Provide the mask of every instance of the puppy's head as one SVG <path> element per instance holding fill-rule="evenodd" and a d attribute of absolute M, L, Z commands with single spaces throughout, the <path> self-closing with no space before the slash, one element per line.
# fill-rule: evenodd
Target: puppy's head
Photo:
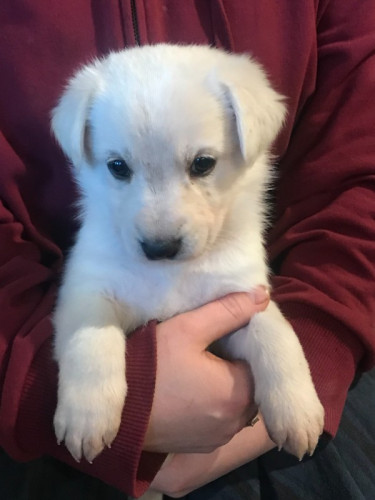
<path fill-rule="evenodd" d="M 94 218 L 113 225 L 127 251 L 143 259 L 176 261 L 195 258 L 208 250 L 224 236 L 226 223 L 236 203 L 236 198 L 253 170 L 258 184 L 254 192 L 248 194 L 250 207 L 252 197 L 257 198 L 257 191 L 262 192 L 267 173 L 258 167 L 265 167 L 267 154 L 282 124 L 285 109 L 280 96 L 272 89 L 259 65 L 244 56 L 236 56 L 205 47 L 189 47 L 161 45 L 123 50 L 83 68 L 70 82 L 58 105 L 53 112 L 52 129 L 63 150 L 73 163 L 75 175 L 82 190 L 84 217 Z"/>

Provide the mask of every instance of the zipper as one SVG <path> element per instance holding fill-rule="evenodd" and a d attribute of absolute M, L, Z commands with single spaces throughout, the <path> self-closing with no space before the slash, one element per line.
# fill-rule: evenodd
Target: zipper
<path fill-rule="evenodd" d="M 131 0 L 131 11 L 133 30 L 134 38 L 137 45 L 139 46 L 141 45 L 140 40 L 138 24 L 137 15 L 136 5 L 136 1 L 135 0 Z"/>

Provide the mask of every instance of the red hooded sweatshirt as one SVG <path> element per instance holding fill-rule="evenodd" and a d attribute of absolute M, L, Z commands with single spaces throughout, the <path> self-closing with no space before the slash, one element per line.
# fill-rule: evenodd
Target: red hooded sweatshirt
<path fill-rule="evenodd" d="M 326 409 L 326 432 L 333 436 L 337 429 L 347 392 L 356 371 L 374 365 L 375 341 L 375 112 L 375 6 L 373 0 L 295 0 L 212 0 L 208 1 L 138 0 L 72 0 L 47 2 L 2 0 L 0 11 L 0 392 L 0 444 L 12 456 L 23 461 L 48 454 L 73 464 L 65 449 L 56 445 L 52 424 L 56 400 L 57 367 L 52 360 L 50 317 L 64 257 L 75 231 L 72 204 L 76 196 L 64 157 L 50 136 L 49 117 L 68 77 L 90 58 L 132 45 L 165 42 L 212 44 L 232 51 L 251 53 L 265 68 L 275 88 L 287 98 L 288 119 L 274 151 L 279 159 L 277 188 L 275 194 L 275 220 L 269 235 L 268 249 L 274 273 L 274 297 L 294 327 L 303 345 L 321 401 Z M 141 495 L 161 465 L 164 456 L 141 452 L 152 404 L 156 367 L 155 327 L 153 323 L 133 334 L 128 343 L 127 375 L 130 388 L 118 437 L 110 450 L 106 450 L 92 464 L 73 465 L 133 495 Z"/>

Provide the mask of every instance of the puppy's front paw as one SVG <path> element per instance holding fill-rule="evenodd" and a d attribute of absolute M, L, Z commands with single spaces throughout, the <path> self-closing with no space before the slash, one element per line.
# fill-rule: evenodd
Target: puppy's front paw
<path fill-rule="evenodd" d="M 309 380 L 304 383 L 300 383 L 297 387 L 293 383 L 290 387 L 279 388 L 271 392 L 260 400 L 260 408 L 263 415 L 267 430 L 272 440 L 281 448 L 296 456 L 301 460 L 306 453 L 312 455 L 317 445 L 319 438 L 323 431 L 324 421 L 324 410 L 316 394 L 314 387 Z"/>
<path fill-rule="evenodd" d="M 90 463 L 107 445 L 109 448 L 117 433 L 120 425 L 123 406 L 126 394 L 126 383 L 123 376 L 116 376 L 109 380 L 104 380 L 94 387 L 89 383 L 60 383 L 57 408 L 54 418 L 54 426 L 57 439 L 59 444 L 63 441 L 75 460 L 80 461 L 82 454 Z"/>

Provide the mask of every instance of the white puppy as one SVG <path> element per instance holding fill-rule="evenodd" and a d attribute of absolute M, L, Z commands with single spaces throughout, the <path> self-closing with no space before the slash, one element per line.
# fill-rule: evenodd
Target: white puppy
<path fill-rule="evenodd" d="M 73 164 L 73 171 L 81 192 L 81 228 L 68 260 L 54 319 L 56 331 L 55 354 L 59 367 L 58 404 L 54 421 L 57 440 L 63 441 L 77 461 L 83 454 L 90 461 L 116 437 L 127 390 L 125 375 L 125 335 L 152 318 L 163 320 L 234 291 L 248 291 L 260 284 L 268 285 L 268 272 L 262 238 L 265 216 L 265 192 L 270 175 L 269 150 L 282 125 L 285 111 L 281 98 L 271 87 L 260 66 L 245 56 L 232 55 L 207 47 L 158 45 L 131 49 L 112 54 L 80 70 L 70 82 L 53 114 L 53 131 L 62 148 Z M 225 348 L 231 356 L 248 360 L 255 380 L 255 397 L 271 437 L 277 444 L 299 457 L 314 450 L 323 426 L 323 410 L 315 391 L 304 355 L 296 334 L 272 301 L 266 311 L 256 315 L 248 326 L 225 340 Z"/>

